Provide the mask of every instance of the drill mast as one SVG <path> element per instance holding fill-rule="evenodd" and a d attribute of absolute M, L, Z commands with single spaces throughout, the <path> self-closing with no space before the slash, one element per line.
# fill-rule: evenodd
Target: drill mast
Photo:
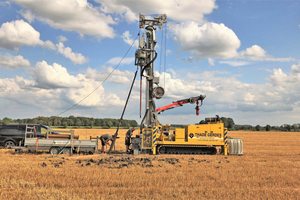
<path fill-rule="evenodd" d="M 155 17 L 152 19 L 146 19 L 144 15 L 139 15 L 139 28 L 146 28 L 139 41 L 139 49 L 136 50 L 135 55 L 135 65 L 140 66 L 140 72 L 141 70 L 140 79 L 140 115 L 141 117 L 142 94 L 142 81 L 144 76 L 146 79 L 146 94 L 145 113 L 141 123 L 140 135 L 142 136 L 142 142 L 141 146 L 144 151 L 151 151 L 153 144 L 154 140 L 152 137 L 152 132 L 155 128 L 157 124 L 157 116 L 155 103 L 154 98 L 159 99 L 164 95 L 164 89 L 160 86 L 158 86 L 159 82 L 159 77 L 154 77 L 154 61 L 157 57 L 157 53 L 154 48 L 157 42 L 157 39 L 155 35 L 156 31 L 155 25 L 160 29 L 164 28 L 163 27 L 163 23 L 166 23 L 167 16 L 165 14 Z"/>
<path fill-rule="evenodd" d="M 156 125 L 157 121 L 157 117 L 155 103 L 154 98 L 159 99 L 164 95 L 164 89 L 160 86 L 158 86 L 159 82 L 159 77 L 154 77 L 154 61 L 157 57 L 157 53 L 154 48 L 157 42 L 157 39 L 155 35 L 157 29 L 153 26 L 158 26 L 161 30 L 163 27 L 163 23 L 166 23 L 167 16 L 165 15 L 158 16 L 153 19 L 145 19 L 145 15 L 140 15 L 139 26 L 140 28 L 144 28 L 146 24 L 145 30 L 141 37 L 139 41 L 139 48 L 135 54 L 135 65 L 141 66 L 141 77 L 139 78 L 146 77 L 146 108 L 145 114 L 141 123 L 144 128 L 151 128 Z"/>

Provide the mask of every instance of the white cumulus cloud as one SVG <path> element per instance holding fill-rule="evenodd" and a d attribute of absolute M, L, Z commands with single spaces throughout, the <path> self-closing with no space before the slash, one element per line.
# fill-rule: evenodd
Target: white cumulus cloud
<path fill-rule="evenodd" d="M 197 23 L 191 21 L 187 23 L 175 24 L 170 25 L 170 29 L 174 35 L 174 39 L 181 47 L 179 48 L 183 51 L 189 51 L 193 53 L 196 59 L 202 59 L 208 57 L 213 57 L 225 59 L 236 57 L 238 55 L 237 50 L 240 46 L 240 41 L 234 32 L 223 24 L 207 23 L 200 25 Z"/>
<path fill-rule="evenodd" d="M 253 45 L 253 46 L 246 49 L 246 50 L 239 53 L 240 55 L 238 56 L 239 58 L 251 60 L 256 61 L 273 61 L 286 62 L 296 60 L 292 58 L 275 58 L 271 55 L 268 55 L 268 54 L 264 49 L 257 45 Z"/>
<path fill-rule="evenodd" d="M 64 42 L 69 40 L 65 37 L 61 35 L 57 37 L 58 42 Z"/>
<path fill-rule="evenodd" d="M 128 58 L 124 58 L 123 61 L 122 58 L 120 57 L 113 57 L 115 58 L 111 58 L 108 62 L 107 60 L 107 63 L 114 65 L 120 64 L 119 63 L 122 65 L 125 64 L 129 64 L 133 63 L 135 58 L 133 57 Z M 122 59 L 122 62 L 120 63 L 120 62 Z"/>
<path fill-rule="evenodd" d="M 13 69 L 13 70 L 21 68 L 29 68 L 30 66 L 30 62 L 26 59 L 22 58 L 24 57 L 20 55 L 15 56 L 8 54 L 2 55 L 1 51 L 0 53 L 0 67 L 2 68 L 9 69 Z"/>
<path fill-rule="evenodd" d="M 247 65 L 250 63 L 248 61 L 240 60 L 228 60 L 226 61 L 220 61 L 221 64 L 226 64 L 236 67 Z"/>
<path fill-rule="evenodd" d="M 18 20 L 14 21 L 8 22 L 2 24 L 0 28 L 0 48 L 2 48 L 13 51 L 19 51 L 21 46 L 25 45 L 28 46 L 34 46 L 39 45 L 45 48 L 51 49 L 53 50 L 55 49 L 55 45 L 50 41 L 49 40 L 44 42 L 45 41 L 40 40 L 40 33 L 34 29 L 31 25 L 26 22 L 22 20 Z"/>
<path fill-rule="evenodd" d="M 292 72 L 295 73 L 300 73 L 300 63 L 297 65 L 295 64 L 291 66 Z"/>
<path fill-rule="evenodd" d="M 121 37 L 123 38 L 124 42 L 130 45 L 132 45 L 137 48 L 138 46 L 138 40 L 135 40 L 134 42 L 134 40 L 129 32 L 130 31 L 125 31 L 122 35 Z"/>
<path fill-rule="evenodd" d="M 14 102 L 23 106 L 18 106 L 18 112 L 28 112 L 27 108 L 31 108 L 31 110 L 40 113 L 40 114 L 52 112 L 60 112 L 70 107 L 79 102 L 80 107 L 84 106 L 86 109 L 90 107 L 94 110 L 102 110 L 107 108 L 107 106 L 124 106 L 125 101 L 120 99 L 116 94 L 110 92 L 106 92 L 99 82 L 92 79 L 87 79 L 83 74 L 79 74 L 75 77 L 71 78 L 79 84 L 77 88 L 73 87 L 52 87 L 51 83 L 60 82 L 62 85 L 64 81 L 57 77 L 52 79 L 49 77 L 45 77 L 48 79 L 45 83 L 49 87 L 37 87 L 36 79 L 28 79 L 18 76 L 12 78 L 0 79 L 0 98 L 1 98 L 10 102 L 5 109 L 16 109 Z M 44 70 L 50 73 L 56 73 L 63 72 L 64 78 L 68 78 L 69 75 L 61 69 L 57 69 L 57 66 L 53 65 L 52 69 L 48 67 Z M 40 63 L 40 64 L 45 66 L 45 63 Z M 89 98 L 83 99 L 89 95 Z M 92 90 L 95 93 L 91 94 Z M 39 68 L 37 71 L 43 69 Z M 45 74 L 40 76 L 45 76 Z"/>
<path fill-rule="evenodd" d="M 48 65 L 46 61 L 41 61 L 43 62 L 38 62 L 34 68 L 31 73 L 32 73 L 33 78 L 36 82 L 35 87 L 43 88 L 47 89 L 54 88 L 70 88 L 74 87 L 76 88 L 80 87 L 80 84 L 75 76 L 70 75 L 67 71 L 67 69 L 56 63 L 53 63 L 53 65 Z"/>
<path fill-rule="evenodd" d="M 86 0 L 63 0 L 65 1 L 57 0 L 46 1 L 34 0 L 11 0 L 30 11 L 22 11 L 23 15 L 29 22 L 35 19 L 48 23 L 52 27 L 59 29 L 70 31 L 75 31 L 81 35 L 87 34 L 88 35 L 96 36 L 100 38 L 108 37 L 109 38 L 114 38 L 115 34 L 113 28 L 109 26 L 116 23 L 111 16 L 104 13 L 99 10 L 99 8 L 95 7 Z M 28 13 L 30 12 L 30 16 Z"/>
<path fill-rule="evenodd" d="M 205 109 L 209 112 L 215 112 L 216 110 L 219 112 L 253 112 L 260 113 L 264 112 L 291 111 L 296 111 L 300 104 L 300 64 L 291 66 L 291 72 L 285 73 L 280 69 L 274 69 L 272 73 L 267 80 L 268 82 L 264 84 L 249 84 L 241 82 L 227 72 L 221 71 L 206 71 L 201 74 L 193 73 L 188 73 L 185 79 L 178 79 L 167 73 L 165 75 L 166 84 L 165 89 L 165 96 L 174 99 L 179 99 L 186 98 L 193 95 L 205 94 L 207 96 L 204 101 Z M 160 77 L 164 77 L 164 72 L 160 76 Z M 160 75 L 157 72 L 156 76 Z"/>
<path fill-rule="evenodd" d="M 21 15 L 26 19 L 27 19 L 28 22 L 31 23 L 34 21 L 35 17 L 29 10 L 22 9 L 20 12 Z"/>
<path fill-rule="evenodd" d="M 40 33 L 34 29 L 31 25 L 26 22 L 22 20 L 15 20 L 17 21 L 7 22 L 2 24 L 0 30 L 0 48 L 2 48 L 13 51 L 19 51 L 19 48 L 23 45 L 30 46 L 34 46 L 39 45 L 44 43 L 40 40 Z"/>
<path fill-rule="evenodd" d="M 8 109 L 16 109 L 15 107 L 11 107 L 9 106 L 13 103 L 11 102 L 16 102 L 19 104 L 23 105 L 23 106 L 19 108 L 18 112 L 24 109 L 24 105 L 29 106 L 29 105 L 41 108 L 45 108 L 53 106 L 55 107 L 55 104 L 53 104 L 53 100 L 54 100 L 59 96 L 55 96 L 54 91 L 48 91 L 44 89 L 33 88 L 32 85 L 34 85 L 34 81 L 32 80 L 26 79 L 22 77 L 16 76 L 17 77 L 13 78 L 0 79 L 0 97 L 8 100 L 12 103 L 8 106 Z"/>
<path fill-rule="evenodd" d="M 65 56 L 65 57 L 70 59 L 73 63 L 73 64 L 77 65 L 75 64 L 83 64 L 89 61 L 88 58 L 87 58 L 80 53 L 75 53 L 71 51 L 73 50 L 69 47 L 65 47 L 63 43 L 61 42 L 59 42 L 56 46 L 59 53 L 60 53 Z"/>
<path fill-rule="evenodd" d="M 130 1 L 118 0 L 111 1 L 103 0 L 95 0 L 102 4 L 102 11 L 108 13 L 115 13 L 124 18 L 129 22 L 133 22 L 138 20 L 138 14 L 140 13 L 144 14 L 153 13 L 167 14 L 167 17 L 175 21 L 183 21 L 192 20 L 198 22 L 204 22 L 204 14 L 210 14 L 213 10 L 217 8 L 214 0 L 196 0 L 182 1 L 166 0 L 162 1 L 158 0 L 147 1 L 141 0 Z"/>
<path fill-rule="evenodd" d="M 131 79 L 133 78 L 134 74 L 132 71 L 124 70 L 126 71 L 115 70 L 111 67 L 109 67 L 103 66 L 102 69 L 104 70 L 100 70 L 89 68 L 88 67 L 84 75 L 88 78 L 93 79 L 97 81 L 103 81 L 107 78 L 109 74 L 111 74 L 107 81 L 114 83 L 123 84 L 127 85 L 131 83 Z M 114 71 L 112 74 L 111 72 L 114 70 Z"/>
<path fill-rule="evenodd" d="M 70 88 L 66 94 L 66 97 L 71 100 L 74 104 L 79 102 L 85 98 L 86 96 L 90 95 L 89 98 L 87 98 L 79 104 L 82 106 L 94 107 L 99 106 L 105 106 L 103 107 L 112 106 L 122 106 L 124 105 L 124 101 L 120 99 L 117 95 L 109 92 L 105 92 L 103 87 L 101 86 L 99 87 L 100 82 L 96 81 L 92 79 L 87 79 L 84 75 L 79 74 L 77 77 L 78 81 L 82 84 L 80 88 Z M 98 87 L 98 89 L 91 95 L 91 92 L 95 90 Z"/>
<path fill-rule="evenodd" d="M 209 57 L 208 60 L 208 61 L 210 65 L 211 66 L 215 66 L 214 61 L 214 59 Z"/>
<path fill-rule="evenodd" d="M 41 46 L 44 48 L 46 48 L 52 50 L 56 50 L 56 46 L 50 41 L 48 40 L 44 42 L 41 42 Z"/>

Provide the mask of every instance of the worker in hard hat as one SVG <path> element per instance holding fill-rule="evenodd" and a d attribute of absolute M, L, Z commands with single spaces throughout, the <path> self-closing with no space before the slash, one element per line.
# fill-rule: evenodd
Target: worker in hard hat
<path fill-rule="evenodd" d="M 100 138 L 102 146 L 102 152 L 105 152 L 105 146 L 106 144 L 110 146 L 109 141 L 113 141 L 114 140 L 113 135 L 107 134 L 105 134 L 100 137 Z"/>
<path fill-rule="evenodd" d="M 126 133 L 125 138 L 126 152 L 127 153 L 131 153 L 129 151 L 129 147 L 131 143 L 131 137 L 134 130 L 135 132 L 135 127 L 133 127 L 133 128 L 128 130 Z"/>

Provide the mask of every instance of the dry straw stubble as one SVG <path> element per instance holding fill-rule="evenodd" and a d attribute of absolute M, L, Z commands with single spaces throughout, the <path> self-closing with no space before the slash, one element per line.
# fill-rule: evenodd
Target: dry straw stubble
<path fill-rule="evenodd" d="M 88 156 L 77 156 L 69 157 L 62 155 L 57 158 L 45 159 L 46 153 L 36 155 L 28 154 L 17 155 L 11 150 L 0 150 L 0 165 L 1 169 L 0 184 L 0 199 L 168 199 L 223 199 L 227 198 L 236 199 L 297 199 L 299 195 L 300 175 L 300 149 L 298 143 L 300 139 L 300 133 L 274 132 L 229 132 L 230 136 L 242 138 L 244 143 L 244 156 L 228 156 L 218 155 L 214 156 L 196 155 L 159 155 L 155 156 L 145 155 L 134 156 L 123 154 L 115 154 L 109 155 L 103 154 Z M 114 134 L 115 130 L 82 130 L 74 130 L 82 138 L 104 134 Z M 126 130 L 121 130 L 116 145 L 116 151 L 125 151 L 124 140 Z"/>

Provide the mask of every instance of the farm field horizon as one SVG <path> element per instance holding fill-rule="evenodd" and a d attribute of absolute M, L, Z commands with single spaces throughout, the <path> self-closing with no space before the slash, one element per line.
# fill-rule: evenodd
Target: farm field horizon
<path fill-rule="evenodd" d="M 223 199 L 227 198 L 234 199 L 299 199 L 300 171 L 300 150 L 298 142 L 300 138 L 300 132 L 273 132 L 229 131 L 229 137 L 243 139 L 243 156 L 207 155 L 142 155 L 134 156 L 125 154 L 124 137 L 127 129 L 121 129 L 118 136 L 120 137 L 116 142 L 115 152 L 111 154 L 77 155 L 69 156 L 61 155 L 53 159 L 49 154 L 41 152 L 36 155 L 27 153 L 19 155 L 12 150 L 0 149 L 0 164 L 1 168 L 0 185 L 0 199 L 7 199 Z M 86 139 L 104 134 L 114 134 L 116 129 L 74 129 L 76 135 L 80 135 L 79 139 Z M 133 133 L 138 135 L 138 129 Z"/>

